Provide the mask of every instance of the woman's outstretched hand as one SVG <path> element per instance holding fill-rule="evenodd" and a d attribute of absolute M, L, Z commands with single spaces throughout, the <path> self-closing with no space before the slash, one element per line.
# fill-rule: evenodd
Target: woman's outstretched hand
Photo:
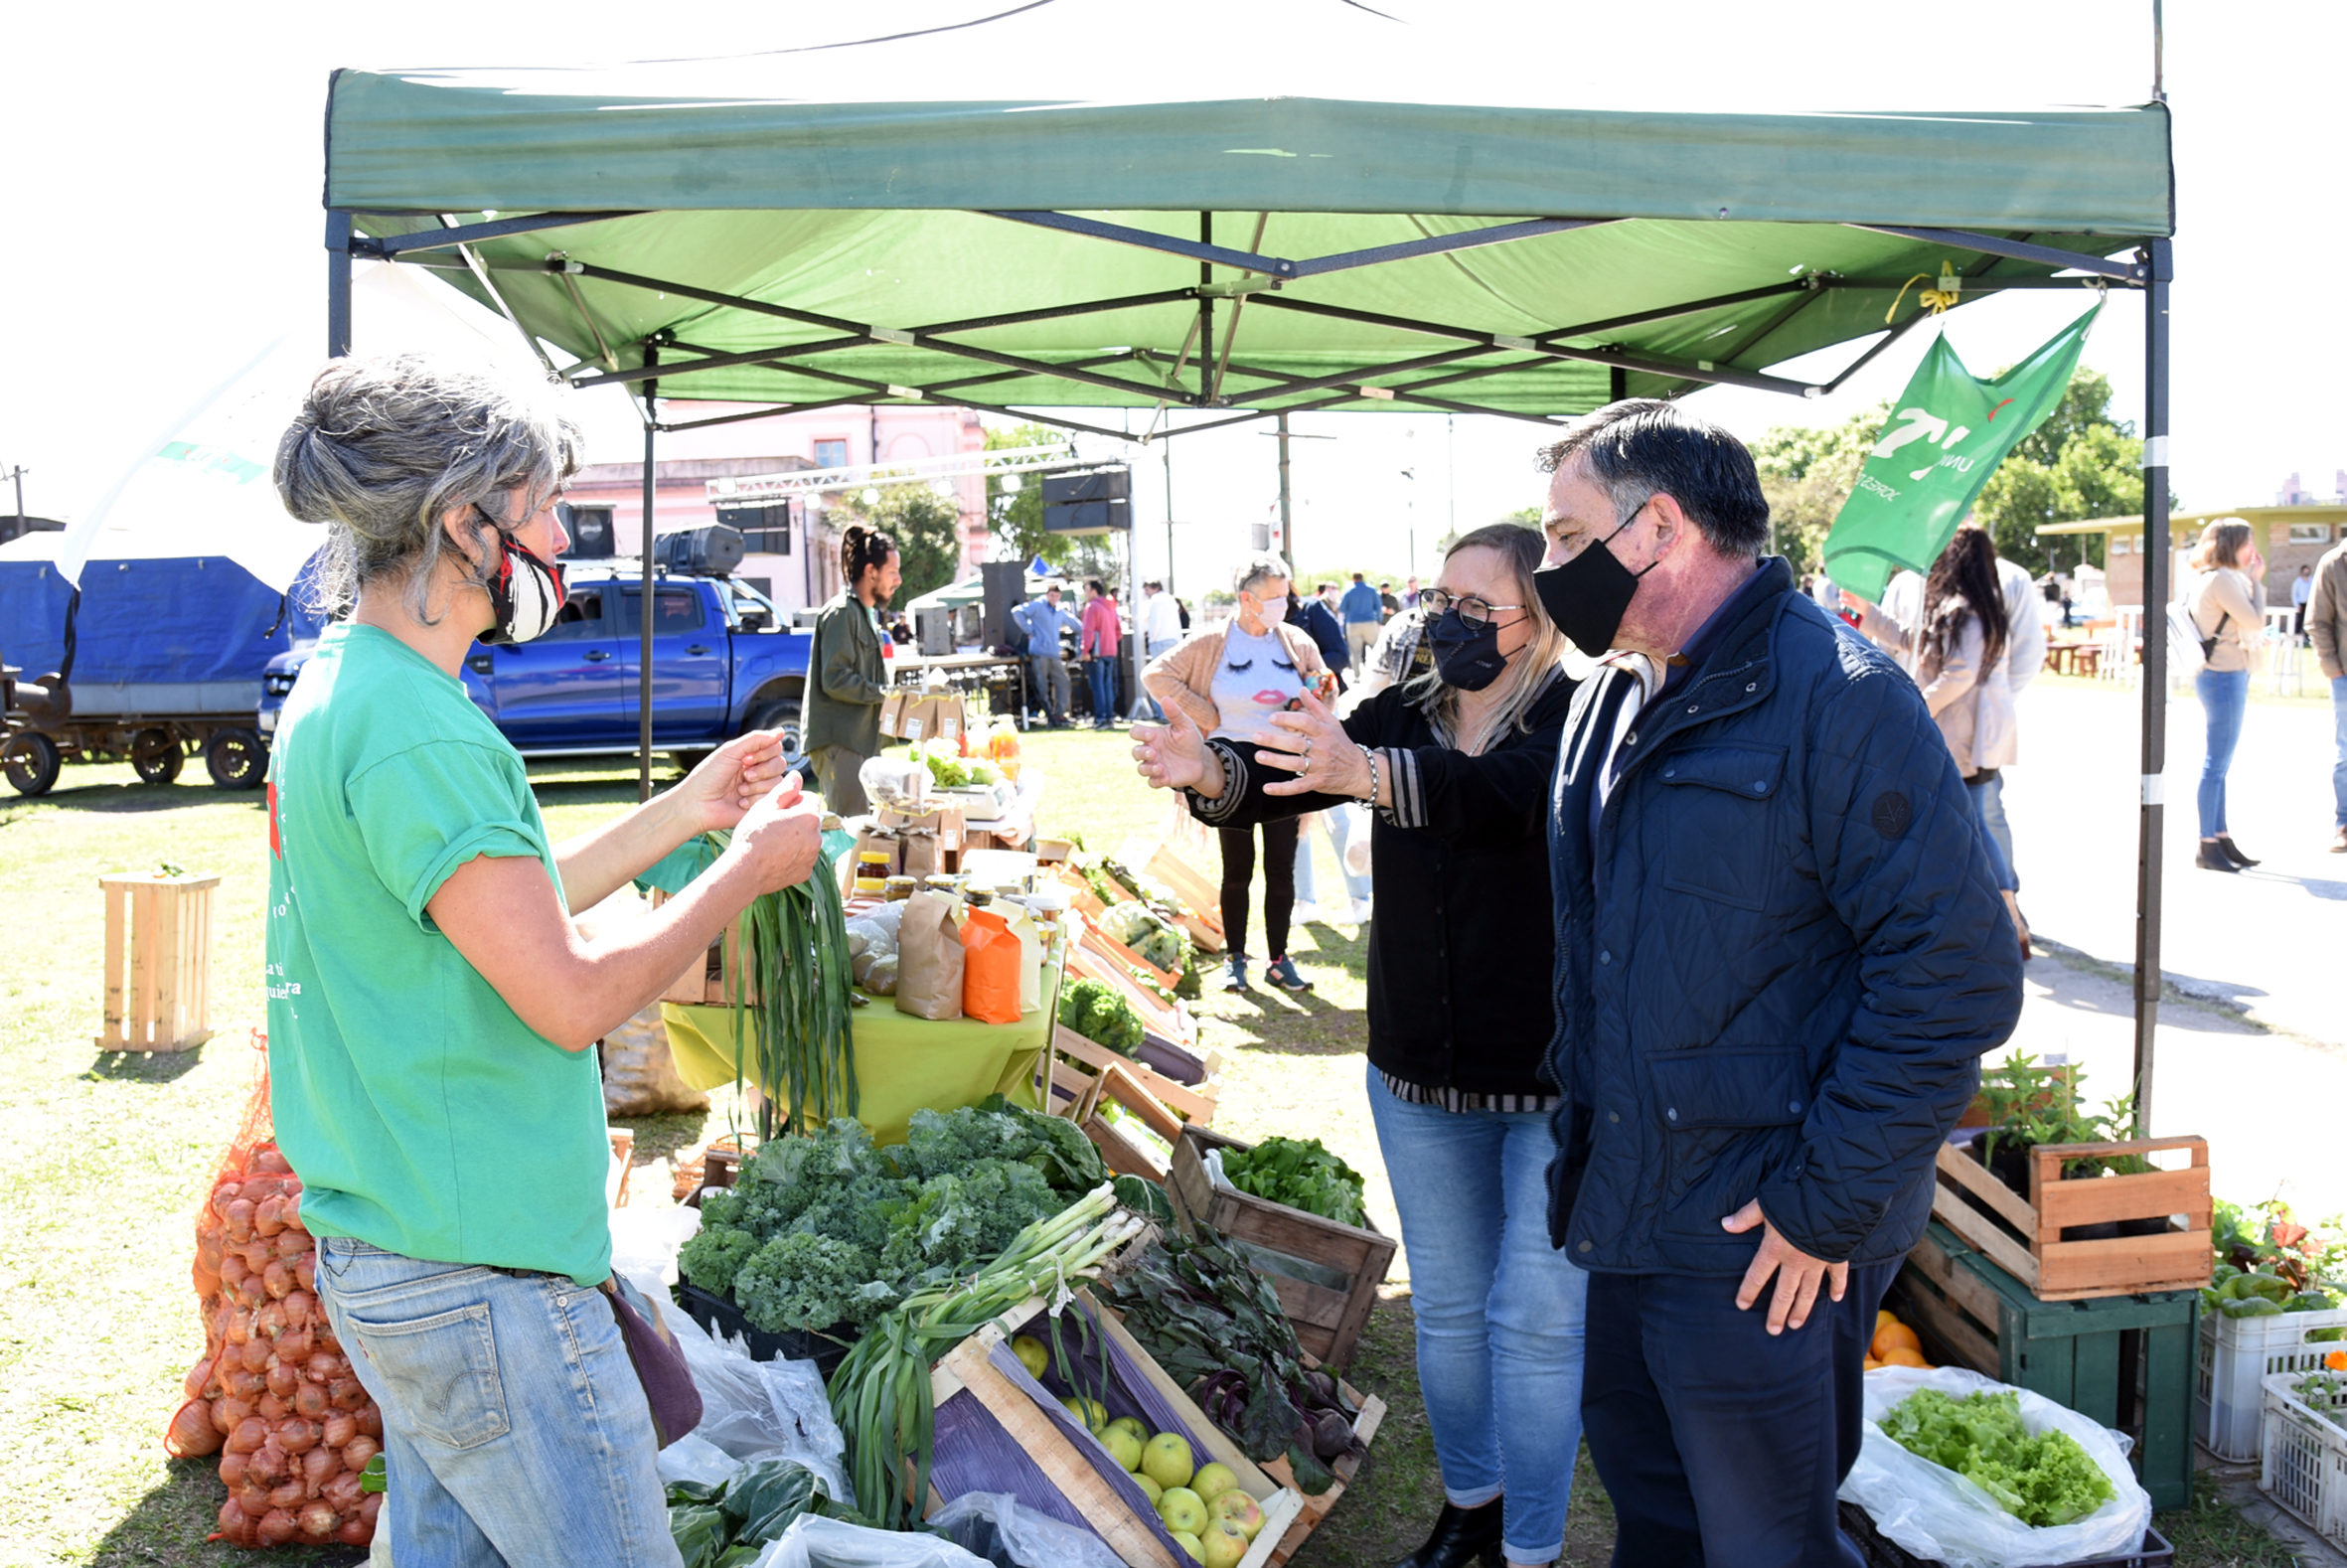
<path fill-rule="evenodd" d="M 1193 721 L 1179 707 L 1169 704 L 1169 721 L 1163 725 L 1133 725 L 1129 731 L 1139 774 L 1155 789 L 1194 789 L 1210 798 L 1219 798 L 1223 783 L 1220 765 L 1205 746 L 1204 736 Z"/>
<path fill-rule="evenodd" d="M 1349 738 L 1328 705 L 1308 689 L 1298 697 L 1298 707 L 1271 714 L 1271 723 L 1285 734 L 1263 743 L 1256 760 L 1272 767 L 1296 774 L 1296 778 L 1265 784 L 1265 794 L 1284 796 L 1318 792 L 1365 798 L 1371 788 L 1367 754 Z"/>

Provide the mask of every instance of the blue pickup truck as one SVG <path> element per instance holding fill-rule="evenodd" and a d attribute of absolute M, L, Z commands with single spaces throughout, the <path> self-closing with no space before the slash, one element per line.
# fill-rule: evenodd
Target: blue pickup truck
<path fill-rule="evenodd" d="M 547 756 L 634 753 L 639 735 L 640 577 L 616 569 L 573 565 L 566 573 L 568 598 L 555 626 L 532 643 L 504 646 L 471 645 L 460 674 L 470 697 L 524 755 Z M 787 756 L 799 756 L 800 716 L 812 638 L 788 626 L 773 604 L 746 584 L 728 577 L 664 575 L 654 584 L 653 691 L 654 743 L 687 765 L 726 739 L 752 728 L 783 728 Z M 278 655 L 267 665 L 256 718 L 261 735 L 270 736 L 308 651 Z"/>

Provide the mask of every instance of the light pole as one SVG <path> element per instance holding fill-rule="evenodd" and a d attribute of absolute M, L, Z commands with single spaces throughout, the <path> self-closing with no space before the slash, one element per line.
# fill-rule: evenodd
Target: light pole
<path fill-rule="evenodd" d="M 1399 471 L 1404 478 L 1412 481 L 1408 492 L 1407 515 L 1407 555 L 1405 571 L 1405 578 L 1415 573 L 1415 467 L 1405 467 Z"/>

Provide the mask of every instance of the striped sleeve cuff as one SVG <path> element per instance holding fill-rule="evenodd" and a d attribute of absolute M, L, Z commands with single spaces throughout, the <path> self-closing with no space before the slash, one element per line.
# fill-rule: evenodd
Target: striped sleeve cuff
<path fill-rule="evenodd" d="M 1428 812 L 1414 749 L 1389 747 L 1377 750 L 1381 769 L 1390 781 L 1391 806 L 1380 809 L 1380 813 L 1391 826 L 1406 829 L 1422 829 L 1427 826 Z"/>
<path fill-rule="evenodd" d="M 1192 816 L 1208 827 L 1222 827 L 1237 811 L 1246 794 L 1248 775 L 1247 767 L 1236 748 L 1221 740 L 1209 739 L 1204 743 L 1218 758 L 1223 769 L 1224 789 L 1218 798 L 1208 799 L 1193 789 L 1184 791 Z"/>

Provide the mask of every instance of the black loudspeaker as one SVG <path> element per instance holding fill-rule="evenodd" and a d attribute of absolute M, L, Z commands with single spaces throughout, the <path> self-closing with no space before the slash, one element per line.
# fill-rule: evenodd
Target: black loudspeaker
<path fill-rule="evenodd" d="M 558 514 L 570 541 L 563 557 L 567 559 L 611 559 L 617 552 L 612 509 L 607 507 L 573 507 L 563 504 L 558 507 Z"/>
<path fill-rule="evenodd" d="M 793 553 L 790 504 L 785 500 L 766 505 L 717 508 L 717 524 L 742 532 L 745 551 L 786 555 Z"/>
<path fill-rule="evenodd" d="M 1130 469 L 1120 464 L 1085 473 L 1045 475 L 1041 481 L 1045 527 L 1049 532 L 1068 534 L 1099 534 L 1130 528 Z"/>
<path fill-rule="evenodd" d="M 1027 597 L 1024 589 L 1025 567 L 1018 561 L 983 563 L 981 567 L 984 593 L 980 641 L 988 649 L 1008 642 L 1011 612 Z"/>
<path fill-rule="evenodd" d="M 722 575 L 739 564 L 745 552 L 743 533 L 723 524 L 658 536 L 655 542 L 655 559 L 657 564 L 677 573 L 695 575 Z"/>

